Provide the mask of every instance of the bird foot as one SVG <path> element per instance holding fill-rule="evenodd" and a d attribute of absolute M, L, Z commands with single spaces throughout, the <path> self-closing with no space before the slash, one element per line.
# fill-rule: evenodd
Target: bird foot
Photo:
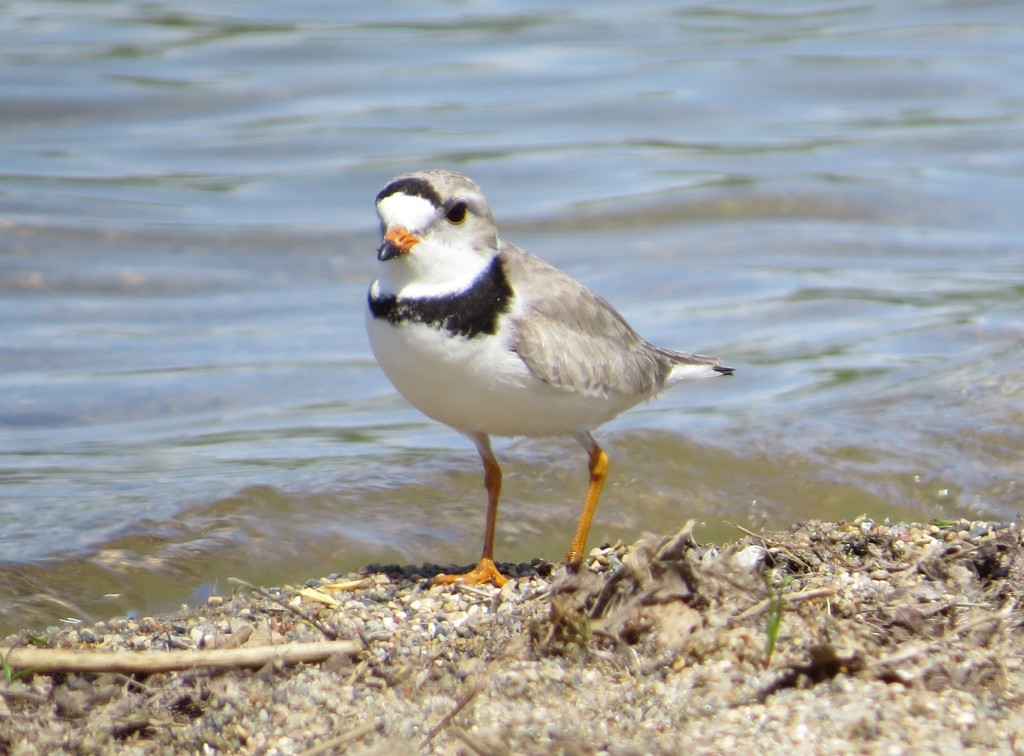
<path fill-rule="evenodd" d="M 477 585 L 483 583 L 490 583 L 500 588 L 509 580 L 500 573 L 491 559 L 487 558 L 482 558 L 478 565 L 472 570 L 463 574 L 439 574 L 433 578 L 434 584 L 453 584 L 457 582 L 462 582 L 467 585 Z"/>

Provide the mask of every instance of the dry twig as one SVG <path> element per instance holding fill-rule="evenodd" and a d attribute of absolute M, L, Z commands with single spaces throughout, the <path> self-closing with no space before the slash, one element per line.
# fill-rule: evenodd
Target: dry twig
<path fill-rule="evenodd" d="M 802 601 L 833 596 L 837 590 L 833 587 L 827 587 L 825 588 L 813 589 L 784 595 L 783 600 L 786 605 Z M 739 621 L 756 616 L 767 610 L 770 604 L 770 600 L 766 599 L 761 601 L 737 615 L 732 620 Z"/>
<path fill-rule="evenodd" d="M 228 668 L 260 668 L 269 662 L 280 661 L 288 664 L 320 662 L 335 654 L 353 654 L 362 650 L 362 645 L 355 640 L 303 643 L 291 643 L 242 648 L 202 650 L 146 651 L 72 650 L 25 647 L 10 649 L 5 658 L 11 669 L 31 669 L 36 673 L 53 673 L 62 672 L 95 673 L 109 672 L 126 674 L 166 672 L 201 667 Z"/>
<path fill-rule="evenodd" d="M 371 722 L 329 740 L 323 742 L 313 747 L 301 752 L 299 756 L 316 756 L 319 754 L 340 752 L 342 746 L 348 745 L 363 738 L 379 729 L 380 722 Z"/>
<path fill-rule="evenodd" d="M 229 580 L 245 587 L 255 592 L 261 596 L 277 604 L 286 610 L 294 614 L 314 627 L 322 633 L 324 637 L 331 641 L 337 640 L 337 635 L 334 631 L 327 627 L 317 619 L 301 609 L 292 605 L 262 589 L 241 579 L 235 578 L 229 578 Z"/>

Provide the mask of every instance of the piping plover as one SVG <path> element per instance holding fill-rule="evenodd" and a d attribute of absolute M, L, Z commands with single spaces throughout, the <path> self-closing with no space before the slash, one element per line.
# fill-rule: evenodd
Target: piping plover
<path fill-rule="evenodd" d="M 494 536 L 502 472 L 491 448 L 490 436 L 572 436 L 588 453 L 590 481 L 577 529 L 565 559 L 570 566 L 578 566 L 608 466 L 608 458 L 590 431 L 634 405 L 681 381 L 732 374 L 715 358 L 664 349 L 642 339 L 609 303 L 554 267 L 514 245 L 499 239 L 492 213 L 481 189 L 466 176 L 450 170 L 426 170 L 396 177 L 375 197 L 384 240 L 377 251 L 380 277 L 369 288 L 366 322 L 373 353 L 391 382 L 410 403 L 426 415 L 461 432 L 474 442 L 481 458 L 488 501 L 483 552 L 479 565 L 465 575 L 440 575 L 435 582 L 493 583 L 499 586 L 506 581 L 493 563 Z"/>

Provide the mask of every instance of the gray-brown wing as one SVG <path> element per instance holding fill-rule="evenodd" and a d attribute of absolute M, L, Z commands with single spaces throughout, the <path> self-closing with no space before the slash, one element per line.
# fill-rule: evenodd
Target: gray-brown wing
<path fill-rule="evenodd" d="M 513 321 L 517 332 L 514 348 L 530 369 L 547 383 L 564 389 L 597 396 L 613 393 L 632 395 L 647 394 L 660 388 L 671 371 L 674 353 L 654 347 L 637 334 L 609 303 L 554 267 L 510 244 L 504 244 L 502 251 L 503 263 L 516 288 L 518 298 L 527 308 Z"/>

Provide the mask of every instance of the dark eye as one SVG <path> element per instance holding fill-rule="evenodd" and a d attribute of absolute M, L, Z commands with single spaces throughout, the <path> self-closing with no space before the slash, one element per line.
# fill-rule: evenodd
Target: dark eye
<path fill-rule="evenodd" d="M 448 209 L 446 215 L 446 219 L 453 224 L 460 224 L 465 221 L 467 214 L 467 206 L 465 202 L 457 202 Z"/>

